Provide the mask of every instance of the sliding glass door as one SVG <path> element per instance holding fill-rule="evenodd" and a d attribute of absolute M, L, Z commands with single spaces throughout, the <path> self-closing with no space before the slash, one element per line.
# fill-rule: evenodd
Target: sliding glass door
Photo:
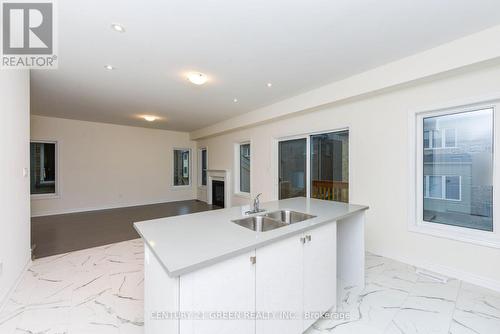
<path fill-rule="evenodd" d="M 306 197 L 306 187 L 307 181 L 306 177 L 307 149 L 307 139 L 305 138 L 283 141 L 279 142 L 279 199 L 283 199 L 295 197 Z"/>
<path fill-rule="evenodd" d="M 348 202 L 349 190 L 349 162 L 348 141 L 349 135 L 347 131 L 314 135 L 310 137 L 311 153 L 310 158 L 311 178 L 310 182 L 311 190 L 311 197 L 320 199 L 344 202 Z"/>
<path fill-rule="evenodd" d="M 279 155 L 279 199 L 298 197 L 309 197 L 327 200 L 349 202 L 349 131 L 336 132 L 310 135 L 296 139 L 280 141 L 278 145 Z"/>

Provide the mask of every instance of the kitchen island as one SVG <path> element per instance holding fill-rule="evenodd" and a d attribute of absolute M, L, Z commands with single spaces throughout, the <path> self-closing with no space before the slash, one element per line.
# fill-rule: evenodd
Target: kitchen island
<path fill-rule="evenodd" d="M 263 203 L 264 212 L 248 216 L 245 212 L 248 208 L 237 207 L 135 223 L 135 227 L 143 239 L 145 246 L 145 334 L 168 333 L 176 334 L 229 333 L 255 334 L 274 333 L 298 334 L 305 331 L 322 314 L 335 308 L 337 284 L 364 286 L 364 214 L 366 206 L 304 198 L 296 198 Z"/>

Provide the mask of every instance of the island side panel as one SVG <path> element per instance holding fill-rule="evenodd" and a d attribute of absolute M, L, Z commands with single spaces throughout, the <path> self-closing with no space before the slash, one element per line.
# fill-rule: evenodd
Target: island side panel
<path fill-rule="evenodd" d="M 145 333 L 150 334 L 179 334 L 179 321 L 176 316 L 179 312 L 179 277 L 170 278 L 162 266 L 146 244 L 145 245 L 145 270 L 144 285 L 145 289 L 144 302 L 144 309 Z"/>
<path fill-rule="evenodd" d="M 365 283 L 365 244 L 364 233 L 365 213 L 363 211 L 348 217 L 337 221 L 337 278 L 342 281 L 337 283 L 343 286 L 351 286 L 364 287 Z"/>

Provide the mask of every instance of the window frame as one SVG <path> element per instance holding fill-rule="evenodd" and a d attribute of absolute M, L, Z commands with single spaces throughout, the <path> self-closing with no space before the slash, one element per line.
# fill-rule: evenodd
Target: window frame
<path fill-rule="evenodd" d="M 243 140 L 234 144 L 234 195 L 244 198 L 251 198 L 252 187 L 252 183 L 253 177 L 252 178 L 253 162 L 253 146 L 251 140 Z M 245 192 L 241 191 L 240 184 L 240 147 L 243 145 L 250 145 L 250 187 L 249 192 Z"/>
<path fill-rule="evenodd" d="M 498 218 L 500 214 L 500 205 L 493 206 L 493 231 L 486 231 L 456 226 L 427 222 L 423 220 L 423 152 L 428 149 L 423 147 L 423 119 L 428 117 L 441 116 L 475 111 L 492 108 L 493 117 L 493 197 L 493 203 L 497 203 L 500 197 L 500 193 L 499 152 L 497 148 L 500 144 L 500 118 L 497 114 L 500 109 L 500 94 L 472 99 L 466 99 L 459 102 L 443 104 L 409 111 L 408 118 L 409 165 L 410 169 L 408 207 L 408 227 L 409 231 L 447 239 L 496 248 L 500 248 L 500 223 Z"/>
<path fill-rule="evenodd" d="M 191 148 L 181 147 L 174 147 L 172 150 L 172 160 L 171 164 L 172 168 L 171 175 L 171 187 L 174 189 L 181 189 L 190 188 L 192 185 L 192 152 Z M 188 151 L 188 165 L 189 163 L 188 171 L 188 175 L 189 183 L 186 185 L 175 185 L 175 152 L 176 150 L 181 151 Z"/>
<path fill-rule="evenodd" d="M 30 189 L 30 197 L 32 200 L 58 199 L 61 197 L 60 176 L 60 160 L 59 156 L 60 152 L 60 142 L 56 140 L 30 139 L 30 147 L 32 143 L 51 144 L 55 144 L 55 176 L 54 180 L 55 184 L 55 193 L 39 194 L 32 194 Z M 28 175 L 30 179 L 30 187 L 31 189 L 31 171 L 30 169 Z M 31 153 L 30 155 L 30 160 L 31 158 Z M 30 166 L 31 164 L 31 159 L 30 161 Z"/>
<path fill-rule="evenodd" d="M 208 181 L 208 149 L 207 147 L 203 147 L 198 149 L 198 159 L 199 163 L 198 172 L 198 184 L 199 188 L 201 188 L 205 189 L 207 187 Z M 206 159 L 206 168 L 205 172 L 207 173 L 207 178 L 206 180 L 207 184 L 203 185 L 202 183 L 203 179 L 202 173 L 203 175 L 203 156 L 202 152 L 205 151 Z"/>

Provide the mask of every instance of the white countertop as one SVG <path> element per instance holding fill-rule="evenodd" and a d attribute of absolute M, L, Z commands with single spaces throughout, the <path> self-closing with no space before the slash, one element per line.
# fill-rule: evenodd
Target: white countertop
<path fill-rule="evenodd" d="M 174 277 L 182 275 L 277 241 L 305 231 L 325 223 L 342 219 L 355 213 L 368 209 L 367 206 L 305 198 L 295 198 L 262 203 L 260 207 L 268 212 L 287 209 L 311 214 L 317 217 L 266 232 L 255 232 L 230 221 L 245 217 L 242 213 L 249 208 L 236 207 L 158 219 L 134 223 L 135 228 L 158 259 L 170 277 Z"/>

